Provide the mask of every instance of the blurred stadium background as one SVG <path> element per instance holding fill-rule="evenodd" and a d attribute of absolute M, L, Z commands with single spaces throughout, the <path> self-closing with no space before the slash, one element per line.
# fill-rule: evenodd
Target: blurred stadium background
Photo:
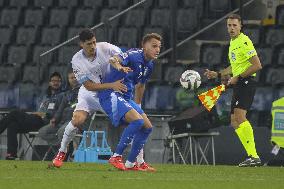
<path fill-rule="evenodd" d="M 47 85 L 48 75 L 56 70 L 66 78 L 67 69 L 73 54 L 79 49 L 77 39 L 69 40 L 77 35 L 80 30 L 85 27 L 94 28 L 96 35 L 97 41 L 107 41 L 120 47 L 124 50 L 133 47 L 139 47 L 141 38 L 145 33 L 154 32 L 160 33 L 164 38 L 161 56 L 155 65 L 155 70 L 146 90 L 143 106 L 147 113 L 165 115 L 175 115 L 190 107 L 198 104 L 196 96 L 181 88 L 179 84 L 179 78 L 182 72 L 188 69 L 198 70 L 201 76 L 205 68 L 218 70 L 228 65 L 227 55 L 229 37 L 226 30 L 225 15 L 239 8 L 243 19 L 243 32 L 251 38 L 256 48 L 264 68 L 257 76 L 259 83 L 249 118 L 256 129 L 256 142 L 261 154 L 268 160 L 270 151 L 269 138 L 271 123 L 271 118 L 270 114 L 272 101 L 284 96 L 284 0 L 181 0 L 177 1 L 163 0 L 139 0 L 0 0 L 0 107 L 3 113 L 15 108 L 20 108 L 29 111 L 35 110 L 35 99 Z M 222 127 L 218 128 L 221 134 L 216 140 L 216 163 L 234 164 L 242 158 L 240 154 L 244 155 L 239 142 L 233 138 L 233 133 L 228 123 L 228 116 L 230 109 L 230 90 L 220 100 L 217 106 L 217 111 L 222 121 Z M 154 125 L 158 125 L 149 142 L 151 147 L 146 147 L 146 157 L 150 162 L 163 163 L 171 161 L 170 152 L 167 152 L 164 140 L 169 133 L 169 129 L 163 115 L 158 118 L 153 118 Z M 216 85 L 217 84 L 202 77 L 201 91 Z M 6 139 L 4 133 L 1 137 L 1 159 L 4 158 Z M 121 15 L 116 15 L 138 3 L 135 7 Z M 232 145 L 232 151 L 224 148 L 224 140 L 228 145 Z M 54 47 L 57 47 L 49 53 L 44 53 Z M 110 134 L 116 132 L 108 128 Z M 147 157 L 147 152 L 151 152 L 152 155 Z"/>

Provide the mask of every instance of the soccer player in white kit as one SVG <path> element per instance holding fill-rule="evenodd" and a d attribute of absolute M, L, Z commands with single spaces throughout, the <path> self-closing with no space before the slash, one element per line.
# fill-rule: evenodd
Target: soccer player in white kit
<path fill-rule="evenodd" d="M 96 40 L 93 31 L 89 29 L 83 29 L 79 35 L 80 45 L 82 49 L 76 53 L 71 60 L 73 71 L 79 83 L 82 84 L 78 94 L 78 102 L 74 111 L 72 119 L 66 127 L 61 143 L 61 146 L 57 155 L 52 162 L 53 166 L 57 167 L 61 167 L 65 158 L 67 150 L 67 147 L 72 139 L 73 139 L 78 129 L 78 127 L 84 123 L 88 115 L 96 111 L 101 111 L 103 112 L 98 99 L 96 91 L 106 89 L 112 89 L 116 91 L 123 92 L 127 92 L 127 87 L 123 84 L 121 80 L 111 83 L 100 83 L 103 77 L 108 66 L 110 58 L 115 55 L 121 53 L 121 50 L 117 47 L 111 44 L 106 42 L 102 42 L 96 43 Z M 121 67 L 120 70 L 126 72 L 131 71 L 126 67 Z"/>

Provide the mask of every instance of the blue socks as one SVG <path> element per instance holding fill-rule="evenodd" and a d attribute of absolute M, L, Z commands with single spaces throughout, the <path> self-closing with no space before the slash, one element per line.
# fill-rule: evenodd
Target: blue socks
<path fill-rule="evenodd" d="M 128 161 L 133 163 L 134 162 L 136 161 L 136 158 L 146 142 L 148 137 L 152 131 L 152 128 L 141 128 L 137 133 L 134 138 L 132 146 L 131 151 L 128 157 Z"/>
<path fill-rule="evenodd" d="M 122 134 L 119 142 L 115 152 L 117 154 L 122 155 L 122 154 L 124 150 L 133 139 L 135 134 L 138 133 L 139 129 L 140 131 L 141 129 L 144 124 L 144 123 L 143 119 L 140 119 L 130 122 L 127 128 L 125 128 Z M 136 157 L 138 155 L 137 153 Z"/>

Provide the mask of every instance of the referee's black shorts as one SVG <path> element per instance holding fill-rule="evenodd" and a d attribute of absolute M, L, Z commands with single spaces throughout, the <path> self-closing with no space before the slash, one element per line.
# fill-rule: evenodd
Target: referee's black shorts
<path fill-rule="evenodd" d="M 231 104 L 231 114 L 235 113 L 234 112 L 234 108 L 238 108 L 246 110 L 249 110 L 252 104 L 254 97 L 256 89 L 256 86 L 257 82 L 255 81 L 255 77 L 250 76 L 250 77 L 239 79 L 237 83 L 233 87 L 233 94 Z"/>

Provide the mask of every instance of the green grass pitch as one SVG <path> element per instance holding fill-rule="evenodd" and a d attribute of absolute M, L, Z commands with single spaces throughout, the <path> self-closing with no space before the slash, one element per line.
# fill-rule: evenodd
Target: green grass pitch
<path fill-rule="evenodd" d="M 209 189 L 214 188 L 218 189 L 223 188 L 230 189 L 235 188 L 239 189 L 246 188 L 269 188 L 274 189 L 279 188 L 284 189 L 284 168 L 280 167 L 265 167 L 241 168 L 234 166 L 201 166 L 179 165 L 166 164 L 162 165 L 153 165 L 158 171 L 154 173 L 138 172 L 129 171 L 125 172 L 119 171 L 106 164 L 91 164 L 65 163 L 61 169 L 53 168 L 48 169 L 47 162 L 25 161 L 0 161 L 0 189 L 58 189 L 99 189 L 97 188 L 110 189 L 151 189 L 149 188 L 158 189 L 188 189 L 192 188 L 200 189 L 204 188 Z"/>

